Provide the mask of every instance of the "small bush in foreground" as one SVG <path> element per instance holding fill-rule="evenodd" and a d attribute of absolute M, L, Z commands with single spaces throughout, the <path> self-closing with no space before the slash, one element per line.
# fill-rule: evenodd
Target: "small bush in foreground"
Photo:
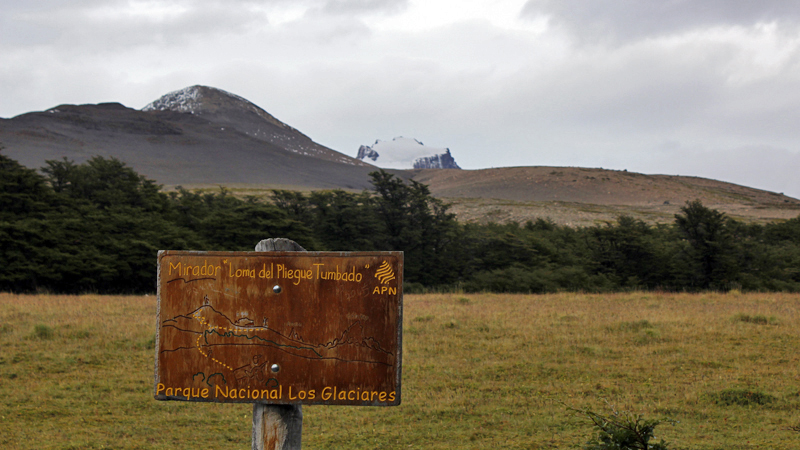
<path fill-rule="evenodd" d="M 663 423 L 677 423 L 671 419 L 653 420 L 644 419 L 642 415 L 638 415 L 627 411 L 618 411 L 610 405 L 611 414 L 603 414 L 587 409 L 570 409 L 579 414 L 587 417 L 594 425 L 595 436 L 584 445 L 583 450 L 668 450 L 667 443 L 662 440 L 656 443 L 649 443 L 655 438 L 654 431 L 657 426 Z"/>

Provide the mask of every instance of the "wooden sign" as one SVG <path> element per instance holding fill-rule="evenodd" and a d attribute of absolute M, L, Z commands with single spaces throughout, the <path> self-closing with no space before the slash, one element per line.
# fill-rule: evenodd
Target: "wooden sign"
<path fill-rule="evenodd" d="M 214 252 L 160 251 L 158 255 L 158 300 L 155 381 L 154 393 L 157 400 L 168 400 L 292 404 L 318 404 L 387 406 L 400 404 L 403 252 Z"/>

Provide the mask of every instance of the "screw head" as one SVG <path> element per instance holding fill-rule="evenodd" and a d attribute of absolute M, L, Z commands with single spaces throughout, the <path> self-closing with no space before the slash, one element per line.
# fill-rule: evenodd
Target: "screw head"
<path fill-rule="evenodd" d="M 276 373 L 280 371 L 280 366 L 277 364 L 272 364 L 270 368 L 270 370 L 274 373 Z"/>
<path fill-rule="evenodd" d="M 273 288 L 273 292 L 276 294 L 277 294 L 281 293 L 282 289 L 279 285 L 275 285 Z"/>

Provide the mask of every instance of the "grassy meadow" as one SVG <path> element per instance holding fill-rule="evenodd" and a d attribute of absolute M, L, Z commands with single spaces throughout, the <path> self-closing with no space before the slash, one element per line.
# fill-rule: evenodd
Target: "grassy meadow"
<path fill-rule="evenodd" d="M 405 295 L 402 406 L 388 408 L 304 406 L 304 449 L 364 448 L 505 449 L 578 448 L 591 436 L 590 422 L 568 408 L 588 408 L 608 413 L 608 404 L 652 418 L 670 417 L 679 423 L 659 425 L 655 435 L 668 441 L 671 449 L 792 449 L 800 447 L 800 433 L 786 428 L 800 424 L 800 319 L 797 294 L 673 294 L 644 292 L 608 295 L 563 294 L 545 295 L 452 294 Z M 77 296 L 0 294 L 0 449 L 250 449 L 251 406 L 157 401 L 152 398 L 156 298 L 152 296 Z"/>

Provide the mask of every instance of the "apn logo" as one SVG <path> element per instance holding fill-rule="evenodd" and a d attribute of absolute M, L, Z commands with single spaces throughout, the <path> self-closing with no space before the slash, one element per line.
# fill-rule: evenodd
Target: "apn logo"
<path fill-rule="evenodd" d="M 395 279 L 394 273 L 391 267 L 387 261 L 384 261 L 377 271 L 374 277 L 378 278 L 381 284 L 389 284 L 390 281 Z"/>
<path fill-rule="evenodd" d="M 396 278 L 391 266 L 387 261 L 384 261 L 375 274 L 375 278 L 377 278 L 381 284 L 388 285 L 390 281 L 395 280 Z M 397 288 L 394 288 L 386 286 L 376 286 L 374 290 L 373 289 L 373 294 L 383 294 L 387 293 L 393 295 L 397 293 Z"/>

